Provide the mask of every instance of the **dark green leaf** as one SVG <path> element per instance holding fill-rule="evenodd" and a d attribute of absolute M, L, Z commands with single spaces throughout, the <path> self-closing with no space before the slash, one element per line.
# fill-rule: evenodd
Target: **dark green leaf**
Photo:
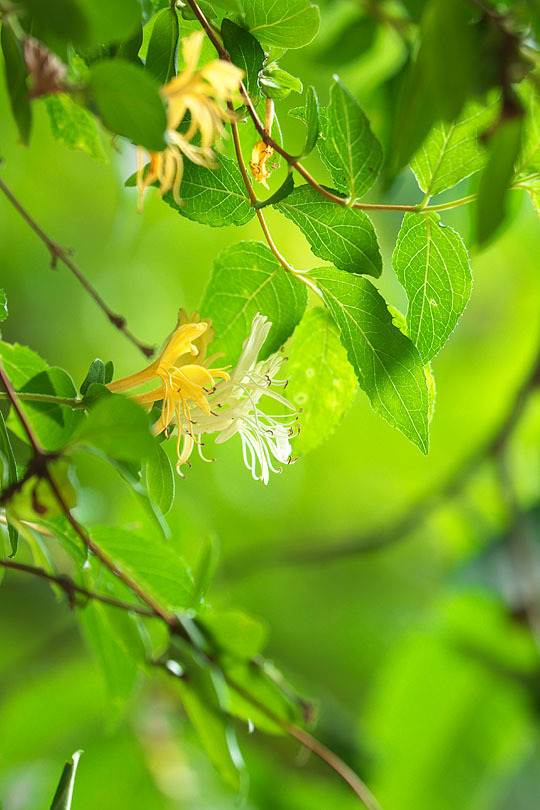
<path fill-rule="evenodd" d="M 73 443 L 94 447 L 115 459 L 125 461 L 140 462 L 154 453 L 156 445 L 150 430 L 148 416 L 137 403 L 120 395 L 111 395 L 100 398 L 92 408 L 74 438 Z"/>
<path fill-rule="evenodd" d="M 220 154 L 219 159 L 219 169 L 210 169 L 185 161 L 183 178 L 180 192 L 183 202 L 181 206 L 176 205 L 171 191 L 164 195 L 164 200 L 182 215 L 189 219 L 214 227 L 222 227 L 228 225 L 243 225 L 252 219 L 255 214 L 248 196 L 236 161 Z"/>
<path fill-rule="evenodd" d="M 148 459 L 145 467 L 147 491 L 150 498 L 156 505 L 164 516 L 167 514 L 173 505 L 175 490 L 175 479 L 173 469 L 170 461 L 162 446 L 158 444 L 155 447 L 155 451 Z"/>
<path fill-rule="evenodd" d="M 72 803 L 72 799 L 75 779 L 78 764 L 82 751 L 77 751 L 72 756 L 72 761 L 67 763 L 64 767 L 57 789 L 52 802 L 50 810 L 70 810 Z"/>
<path fill-rule="evenodd" d="M 319 29 L 320 23 L 320 15 L 318 7 L 311 4 L 309 0 L 242 0 L 242 4 L 246 23 L 251 32 L 263 46 L 272 46 L 288 49 L 300 48 L 312 41 Z"/>
<path fill-rule="evenodd" d="M 58 93 L 53 95 L 46 96 L 44 100 L 47 110 L 53 135 L 65 146 L 72 149 L 82 151 L 103 162 L 106 160 L 100 141 L 95 119 L 86 109 L 78 104 L 68 94 Z"/>
<path fill-rule="evenodd" d="M 134 34 L 137 28 L 141 23 L 141 8 L 138 0 L 77 0 L 77 4 L 81 9 L 89 25 L 89 45 L 105 44 L 127 40 Z"/>
<path fill-rule="evenodd" d="M 408 163 L 424 141 L 437 119 L 435 107 L 431 102 L 430 90 L 427 84 L 427 74 L 420 54 L 415 61 L 410 61 L 403 70 L 402 84 L 398 95 L 395 119 L 393 124 L 392 143 L 389 158 L 391 172 L 395 174 Z"/>
<path fill-rule="evenodd" d="M 488 161 L 480 178 L 476 207 L 476 237 L 479 244 L 485 244 L 503 221 L 506 215 L 506 196 L 514 175 L 514 167 L 521 148 L 522 117 L 514 117 L 506 120 L 500 125 L 490 141 L 489 156 Z"/>
<path fill-rule="evenodd" d="M 357 209 L 349 209 L 326 200 L 308 184 L 295 189 L 286 199 L 274 206 L 282 213 L 297 225 L 306 237 L 314 254 L 318 257 L 333 263 L 339 269 L 354 273 L 366 274 L 378 277 L 382 270 L 382 261 L 375 232 L 371 221 L 365 213 Z"/>
<path fill-rule="evenodd" d="M 305 286 L 283 269 L 267 246 L 257 242 L 239 242 L 225 249 L 216 259 L 212 275 L 204 295 L 201 310 L 205 317 L 211 317 L 216 334 L 212 347 L 216 351 L 224 351 L 226 362 L 234 363 L 239 357 L 243 343 L 248 337 L 254 316 L 259 312 L 269 318 L 273 325 L 261 352 L 261 358 L 279 349 L 291 334 L 301 318 L 306 305 L 307 298 Z"/>
<path fill-rule="evenodd" d="M 102 360 L 97 357 L 91 364 L 84 380 L 80 387 L 80 392 L 83 397 L 86 394 L 90 385 L 96 383 L 103 385 L 105 384 L 105 366 Z"/>
<path fill-rule="evenodd" d="M 4 19 L 1 29 L 0 37 L 5 63 L 5 78 L 9 96 L 11 108 L 19 133 L 22 143 L 27 144 L 29 140 L 32 120 L 32 113 L 28 96 L 27 73 L 21 44 L 13 32 L 8 22 Z"/>
<path fill-rule="evenodd" d="M 316 144 L 319 134 L 319 108 L 317 95 L 314 86 L 309 86 L 306 95 L 305 116 L 305 120 L 307 128 L 305 143 L 301 153 L 302 157 L 306 156 L 311 153 Z"/>
<path fill-rule="evenodd" d="M 37 27 L 37 29 L 60 39 L 82 45 L 90 45 L 90 26 L 84 7 L 76 0 L 50 0 L 46 3 L 41 0 L 21 0 L 21 4 L 30 14 L 32 18 L 32 27 Z"/>
<path fill-rule="evenodd" d="M 150 541 L 132 531 L 108 526 L 99 526 L 91 528 L 92 539 L 110 561 L 131 581 L 137 584 L 141 590 L 165 610 L 173 613 L 188 608 L 191 603 L 193 587 L 189 571 L 184 561 L 171 544 L 161 543 L 154 538 Z"/>
<path fill-rule="evenodd" d="M 437 212 L 407 213 L 404 218 L 393 257 L 393 264 L 397 277 L 407 293 L 409 304 L 407 315 L 407 334 L 416 345 L 424 364 L 432 359 L 442 347 L 455 327 L 459 318 L 463 312 L 470 296 L 472 280 L 467 251 L 459 234 L 451 228 L 441 225 Z"/>
<path fill-rule="evenodd" d="M 341 29 L 338 34 L 324 50 L 317 54 L 317 61 L 334 67 L 358 60 L 368 50 L 373 46 L 377 37 L 377 22 L 374 16 L 365 16 L 352 20 Z"/>
<path fill-rule="evenodd" d="M 350 201 L 354 203 L 362 197 L 375 182 L 382 163 L 382 147 L 371 131 L 369 123 L 358 102 L 336 77 L 330 91 L 330 103 L 327 109 L 327 124 L 325 134 L 324 150 L 332 153 L 332 161 L 336 166 L 347 189 Z"/>
<path fill-rule="evenodd" d="M 262 69 L 264 60 L 264 52 L 259 43 L 250 33 L 227 18 L 223 18 L 221 29 L 224 44 L 234 64 L 243 70 L 245 75 L 243 81 L 248 93 L 251 98 L 256 100 L 260 95 L 258 81 L 259 74 Z"/>
<path fill-rule="evenodd" d="M 254 204 L 252 208 L 261 209 L 269 205 L 275 205 L 285 199 L 291 194 L 295 187 L 294 184 L 294 176 L 292 171 L 288 173 L 286 178 L 280 187 L 266 200 L 260 201 Z"/>
<path fill-rule="evenodd" d="M 16 460 L 9 437 L 3 415 L 0 410 L 0 452 L 5 462 L 5 466 L 2 477 L 2 489 L 7 488 L 18 480 Z M 17 554 L 19 534 L 15 527 L 8 521 L 7 528 L 11 549 L 11 558 Z"/>
<path fill-rule="evenodd" d="M 307 311 L 294 333 L 292 344 L 288 350 L 289 360 L 288 366 L 289 382 L 287 389 L 287 398 L 301 411 L 299 419 L 301 431 L 293 443 L 293 453 L 305 454 L 318 446 L 331 435 L 342 418 L 351 406 L 358 387 L 356 376 L 340 341 L 338 329 L 326 309 L 322 307 L 315 307 Z"/>
<path fill-rule="evenodd" d="M 178 53 L 179 31 L 178 17 L 175 8 L 164 8 L 156 15 L 148 47 L 145 67 L 160 84 L 166 84 L 176 73 L 176 69 Z"/>
<path fill-rule="evenodd" d="M 260 621 L 238 609 L 231 609 L 223 611 L 212 610 L 201 616 L 199 623 L 206 631 L 205 635 L 209 636 L 211 645 L 217 654 L 224 654 L 242 660 L 250 660 L 260 653 L 266 644 L 267 636 L 267 628 Z"/>
<path fill-rule="evenodd" d="M 338 326 L 343 344 L 347 350 L 349 359 L 356 371 L 360 385 L 369 396 L 372 406 L 385 420 L 398 429 L 426 454 L 428 449 L 428 393 L 423 364 L 415 345 L 394 326 L 385 302 L 373 285 L 365 278 L 327 267 L 311 271 L 310 276 L 321 292 L 324 300 Z"/>
<path fill-rule="evenodd" d="M 150 150 L 158 151 L 167 147 L 164 138 L 167 122 L 165 108 L 156 82 L 140 69 L 126 61 L 118 59 L 102 61 L 91 69 L 89 82 L 89 89 L 106 126 L 113 132 L 117 133 Z"/>

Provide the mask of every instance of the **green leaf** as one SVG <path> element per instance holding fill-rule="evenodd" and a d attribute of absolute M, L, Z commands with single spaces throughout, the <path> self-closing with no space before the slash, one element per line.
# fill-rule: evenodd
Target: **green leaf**
<path fill-rule="evenodd" d="M 165 108 L 159 92 L 159 86 L 148 74 L 129 62 L 119 59 L 102 61 L 92 68 L 89 79 L 89 89 L 106 126 L 113 132 L 117 133 L 150 150 L 159 151 L 166 147 L 164 136 L 167 124 Z"/>
<path fill-rule="evenodd" d="M 470 297 L 472 280 L 467 251 L 459 234 L 448 226 L 442 226 L 437 212 L 409 213 L 405 215 L 393 256 L 393 267 L 400 282 L 406 291 L 409 302 L 407 317 L 407 334 L 416 345 L 424 364 L 432 359 L 442 347 L 455 327 Z"/>
<path fill-rule="evenodd" d="M 71 377 L 61 368 L 49 368 L 45 361 L 29 348 L 18 344 L 8 344 L 0 341 L 0 356 L 7 374 L 16 391 L 23 393 L 36 393 L 71 399 L 77 397 L 77 392 Z M 20 406 L 42 446 L 49 450 L 58 450 L 70 439 L 83 417 L 82 412 L 54 403 L 19 401 Z M 11 412 L 7 421 L 8 427 L 22 440 L 28 443 L 28 437 L 15 413 Z"/>
<path fill-rule="evenodd" d="M 540 171 L 540 96 L 538 86 L 539 77 L 533 73 L 532 79 L 528 79 L 520 83 L 518 87 L 518 94 L 525 110 L 525 117 L 522 136 L 522 148 L 515 168 L 516 176 L 528 170 L 536 172 Z"/>
<path fill-rule="evenodd" d="M 180 192 L 183 204 L 179 207 L 170 192 L 164 195 L 164 200 L 182 215 L 191 220 L 214 227 L 222 227 L 228 225 L 244 225 L 256 215 L 248 197 L 237 162 L 225 156 L 219 155 L 219 169 L 210 169 L 185 161 L 183 178 Z"/>
<path fill-rule="evenodd" d="M 43 478 L 38 479 L 34 476 L 27 481 L 22 488 L 10 500 L 8 507 L 8 519 L 13 519 L 31 521 L 38 519 L 44 519 L 48 520 L 64 514 L 63 508 L 59 503 L 47 480 Z M 70 466 L 68 460 L 64 458 L 60 458 L 48 463 L 48 472 L 62 496 L 64 501 L 70 509 L 77 505 L 77 494 L 69 478 Z"/>
<path fill-rule="evenodd" d="M 327 125 L 325 131 L 324 151 L 329 152 L 332 157 L 332 163 L 336 166 L 347 189 L 351 203 L 358 201 L 375 182 L 382 163 L 382 147 L 371 131 L 369 123 L 362 109 L 355 98 L 336 77 L 330 89 L 330 103 L 327 109 Z"/>
<path fill-rule="evenodd" d="M 160 510 L 163 515 L 167 514 L 173 505 L 175 492 L 175 479 L 173 469 L 170 461 L 162 446 L 158 444 L 155 447 L 155 451 L 148 459 L 145 466 L 146 482 L 147 491 L 150 498 Z"/>
<path fill-rule="evenodd" d="M 261 359 L 278 350 L 293 332 L 305 309 L 307 298 L 305 285 L 293 277 L 283 269 L 267 246 L 257 242 L 239 242 L 225 249 L 216 259 L 212 275 L 204 295 L 201 310 L 205 317 L 211 317 L 217 335 L 211 347 L 216 351 L 225 352 L 225 362 L 235 363 L 239 356 L 244 341 L 248 337 L 254 316 L 259 312 L 269 318 L 273 325 L 261 352 Z"/>
<path fill-rule="evenodd" d="M 4 321 L 8 315 L 7 298 L 3 290 L 0 289 L 0 322 Z"/>
<path fill-rule="evenodd" d="M 156 16 L 153 26 L 146 56 L 145 68 L 161 84 L 166 84 L 176 73 L 176 69 L 178 53 L 179 31 L 178 15 L 175 8 L 163 8 Z"/>
<path fill-rule="evenodd" d="M 97 526 L 92 528 L 91 535 L 93 541 L 110 561 L 131 581 L 135 583 L 151 598 L 165 610 L 174 613 L 190 607 L 193 588 L 191 576 L 183 559 L 176 552 L 172 545 L 159 542 L 154 537 L 151 542 L 132 531 L 109 526 Z"/>
<path fill-rule="evenodd" d="M 299 419 L 301 430 L 293 445 L 294 453 L 304 454 L 316 448 L 331 435 L 352 404 L 358 385 L 354 370 L 348 360 L 346 352 L 340 341 L 338 329 L 326 309 L 322 307 L 315 307 L 307 311 L 296 330 L 289 351 L 287 398 L 301 411 Z"/>
<path fill-rule="evenodd" d="M 138 0 L 77 0 L 77 4 L 82 10 L 89 26 L 89 45 L 94 45 L 118 42 L 127 40 L 135 33 L 137 28 L 141 23 L 141 8 Z"/>
<path fill-rule="evenodd" d="M 65 146 L 71 149 L 82 151 L 102 162 L 107 162 L 101 145 L 95 120 L 87 110 L 75 102 L 68 94 L 59 93 L 44 97 L 44 101 L 49 117 L 52 132 L 55 138 Z"/>
<path fill-rule="evenodd" d="M 300 93 L 304 90 L 301 80 L 280 68 L 275 64 L 264 68 L 259 78 L 259 83 L 261 90 L 265 96 L 272 99 L 281 100 L 288 97 L 291 91 Z"/>
<path fill-rule="evenodd" d="M 303 47 L 313 40 L 319 30 L 320 22 L 320 15 L 318 7 L 313 5 L 307 0 L 243 0 L 244 17 L 247 25 L 251 32 L 263 46 L 275 46 L 280 48 L 291 49 Z"/>
<path fill-rule="evenodd" d="M 82 751 L 76 751 L 72 756 L 72 761 L 65 764 L 57 789 L 52 802 L 50 810 L 70 810 L 72 804 L 72 800 L 74 785 L 78 764 Z"/>
<path fill-rule="evenodd" d="M 265 56 L 262 48 L 258 41 L 246 30 L 225 17 L 222 22 L 221 29 L 224 44 L 230 56 L 233 63 L 244 71 L 244 77 L 243 81 L 249 96 L 256 101 L 260 96 L 258 80 L 259 74 L 262 69 Z"/>
<path fill-rule="evenodd" d="M 19 133 L 22 142 L 26 145 L 29 140 L 32 121 L 32 113 L 28 96 L 27 79 L 27 72 L 21 43 L 16 37 L 5 17 L 1 25 L 0 40 L 5 62 L 5 77 L 11 108 Z"/>
<path fill-rule="evenodd" d="M 480 245 L 485 244 L 505 219 L 506 213 L 506 196 L 514 175 L 514 167 L 521 147 L 522 117 L 513 117 L 502 122 L 490 140 L 489 158 L 480 178 L 476 206 L 476 238 Z"/>
<path fill-rule="evenodd" d="M 454 186 L 483 167 L 486 161 L 487 151 L 480 137 L 494 121 L 497 113 L 497 104 L 487 106 L 471 102 L 464 110 L 460 118 L 450 123 L 441 121 L 435 125 L 418 151 L 412 159 L 411 166 L 417 178 L 420 188 L 430 197 Z"/>
<path fill-rule="evenodd" d="M 80 387 L 80 392 L 83 397 L 85 396 L 91 384 L 98 383 L 96 384 L 105 385 L 105 365 L 101 359 L 96 358 L 91 364 L 84 380 Z"/>
<path fill-rule="evenodd" d="M 151 434 L 148 416 L 136 402 L 120 395 L 111 395 L 98 399 L 90 411 L 73 440 L 73 444 L 89 445 L 116 459 L 124 461 L 141 462 L 144 458 L 152 456 L 155 451 L 155 440 Z"/>
<path fill-rule="evenodd" d="M 395 174 L 407 165 L 419 148 L 438 119 L 434 106 L 431 102 L 430 89 L 427 85 L 427 73 L 422 60 L 422 49 L 415 61 L 410 60 L 403 70 L 403 77 L 398 94 L 389 155 L 390 171 Z"/>
<path fill-rule="evenodd" d="M 268 199 L 259 201 L 253 205 L 254 209 L 259 210 L 269 205 L 275 205 L 285 199 L 291 194 L 295 187 L 294 184 L 294 176 L 292 171 L 289 171 L 283 183 Z"/>
<path fill-rule="evenodd" d="M 231 714 L 253 724 L 262 731 L 272 734 L 283 734 L 284 730 L 279 721 L 285 724 L 301 722 L 300 701 L 287 684 L 280 685 L 281 675 L 266 661 L 261 666 L 259 662 L 244 662 L 228 661 L 225 666 L 229 691 L 229 702 L 228 709 Z M 273 672 L 271 678 L 269 672 Z"/>
<path fill-rule="evenodd" d="M 307 239 L 314 254 L 318 257 L 333 263 L 337 268 L 348 272 L 372 275 L 378 277 L 382 271 L 382 262 L 376 235 L 370 219 L 365 213 L 357 209 L 349 209 L 328 201 L 307 184 L 293 190 L 286 199 L 275 205 L 276 209 L 297 225 Z"/>
<path fill-rule="evenodd" d="M 238 609 L 230 609 L 221 611 L 212 610 L 200 616 L 199 623 L 206 631 L 205 635 L 209 635 L 211 645 L 218 656 L 223 654 L 242 660 L 250 660 L 263 650 L 267 640 L 267 628 L 261 621 Z"/>
<path fill-rule="evenodd" d="M 320 290 L 324 300 L 338 326 L 343 344 L 347 350 L 349 359 L 355 370 L 361 387 L 368 395 L 374 410 L 393 426 L 399 430 L 426 454 L 428 449 L 428 393 L 423 365 L 419 354 L 413 343 L 394 326 L 385 302 L 373 285 L 364 277 L 348 274 L 334 268 L 327 267 L 311 271 L 310 276 Z"/>
<path fill-rule="evenodd" d="M 314 87 L 309 85 L 306 95 L 306 104 L 300 117 L 295 110 L 288 111 L 292 117 L 299 117 L 305 121 L 307 129 L 305 143 L 300 156 L 304 157 L 311 153 L 317 142 L 320 130 L 318 98 Z"/>
<path fill-rule="evenodd" d="M 17 471 L 17 467 L 15 457 L 2 412 L 0 410 L 0 452 L 4 460 L 4 468 L 2 478 L 2 489 L 6 489 L 11 485 L 17 482 L 18 478 Z M 7 526 L 8 536 L 11 548 L 11 558 L 17 554 L 19 533 L 16 528 L 8 521 Z"/>
<path fill-rule="evenodd" d="M 31 15 L 31 26 L 40 32 L 40 39 L 43 39 L 42 33 L 49 34 L 55 39 L 69 41 L 81 45 L 90 45 L 90 30 L 89 21 L 81 4 L 75 0 L 51 0 L 45 3 L 41 0 L 21 0 L 21 4 Z"/>

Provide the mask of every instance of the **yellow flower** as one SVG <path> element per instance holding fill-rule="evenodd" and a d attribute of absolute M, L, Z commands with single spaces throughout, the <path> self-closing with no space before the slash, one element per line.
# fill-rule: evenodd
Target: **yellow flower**
<path fill-rule="evenodd" d="M 255 180 L 262 183 L 268 189 L 267 179 L 271 174 L 271 170 L 267 168 L 267 162 L 273 154 L 273 149 L 260 140 L 253 147 L 251 159 L 249 166 L 252 174 Z"/>
<path fill-rule="evenodd" d="M 195 312 L 188 319 L 184 311 L 180 310 L 177 326 L 157 359 L 143 370 L 108 384 L 109 391 L 116 393 L 126 392 L 158 379 L 160 385 L 151 391 L 132 395 L 140 404 L 150 409 L 154 403 L 161 401 L 161 415 L 152 428 L 155 436 L 166 430 L 175 417 L 178 428 L 177 450 L 178 458 L 177 469 L 188 460 L 195 443 L 190 407 L 195 406 L 206 415 L 212 414 L 207 396 L 214 391 L 217 378 L 228 380 L 229 376 L 224 368 L 213 369 L 209 367 L 216 355 L 206 359 L 207 348 L 214 335 L 210 319 L 199 321 L 199 313 Z"/>
<path fill-rule="evenodd" d="M 183 173 L 183 157 L 197 164 L 209 168 L 217 168 L 213 147 L 222 136 L 225 123 L 234 119 L 234 114 L 227 107 L 227 102 L 231 101 L 238 90 L 244 74 L 242 70 L 224 60 L 213 60 L 200 70 L 196 70 L 204 35 L 203 31 L 194 33 L 181 41 L 186 68 L 161 88 L 161 93 L 167 104 L 167 129 L 166 134 L 167 148 L 159 152 L 149 151 L 150 163 L 145 174 L 145 162 L 146 150 L 139 146 L 137 152 L 137 186 L 139 193 L 139 210 L 141 210 L 145 189 L 157 181 L 161 195 L 172 189 L 173 197 L 177 204 L 181 205 L 180 190 Z M 187 129 L 179 133 L 178 128 L 186 118 L 188 114 Z M 200 133 L 200 145 L 191 142 Z"/>

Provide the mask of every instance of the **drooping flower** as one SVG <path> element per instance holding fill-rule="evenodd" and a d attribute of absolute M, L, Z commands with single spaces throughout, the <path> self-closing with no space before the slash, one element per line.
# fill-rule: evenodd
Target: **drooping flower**
<path fill-rule="evenodd" d="M 176 203 L 181 205 L 180 188 L 183 175 L 184 157 L 196 164 L 209 168 L 218 168 L 213 148 L 222 136 L 225 123 L 234 119 L 234 114 L 227 108 L 227 102 L 232 101 L 239 88 L 244 72 L 226 60 L 213 60 L 198 71 L 197 66 L 204 36 L 203 31 L 194 33 L 182 40 L 182 50 L 186 67 L 161 88 L 161 93 L 167 104 L 167 129 L 166 133 L 167 147 L 161 151 L 148 151 L 141 147 L 137 148 L 137 186 L 139 193 L 139 210 L 147 187 L 158 181 L 161 196 L 171 189 Z M 188 125 L 185 131 L 177 131 L 184 122 Z M 198 133 L 201 144 L 192 142 Z M 145 172 L 145 161 L 147 153 L 150 160 Z"/>
<path fill-rule="evenodd" d="M 249 165 L 251 173 L 256 181 L 262 183 L 268 190 L 267 178 L 271 176 L 271 171 L 267 166 L 267 162 L 272 156 L 274 152 L 272 147 L 264 143 L 261 139 L 254 145 Z"/>
<path fill-rule="evenodd" d="M 189 317 L 181 310 L 176 328 L 166 343 L 159 357 L 143 370 L 110 383 L 108 387 L 111 392 L 118 393 L 129 391 L 158 379 L 158 388 L 132 396 L 142 405 L 149 408 L 161 401 L 161 413 L 153 428 L 154 434 L 158 435 L 167 429 L 175 418 L 178 429 L 177 450 L 178 458 L 178 468 L 188 460 L 195 443 L 191 411 L 195 407 L 203 414 L 210 415 L 211 409 L 208 398 L 215 388 L 217 379 L 228 379 L 228 374 L 224 368 L 210 368 L 215 357 L 206 358 L 206 348 L 214 336 L 210 319 L 200 321 L 197 311 Z"/>

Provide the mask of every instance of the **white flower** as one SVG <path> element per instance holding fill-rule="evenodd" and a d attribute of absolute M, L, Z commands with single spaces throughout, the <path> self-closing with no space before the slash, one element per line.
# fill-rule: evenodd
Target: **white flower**
<path fill-rule="evenodd" d="M 271 387 L 275 384 L 285 385 L 286 381 L 277 378 L 284 358 L 276 353 L 265 360 L 258 362 L 258 356 L 272 325 L 264 316 L 257 314 L 253 320 L 250 333 L 244 344 L 237 365 L 229 374 L 229 378 L 218 382 L 214 392 L 209 398 L 211 412 L 207 414 L 196 408 L 192 409 L 192 429 L 195 434 L 219 433 L 215 443 L 223 443 L 239 433 L 242 443 L 244 460 L 254 479 L 268 483 L 270 472 L 279 472 L 281 468 L 274 465 L 274 460 L 281 464 L 290 463 L 292 450 L 290 442 L 297 416 L 291 403 Z M 280 415 L 267 415 L 258 407 L 262 397 L 268 397 L 283 406 L 290 412 Z"/>

